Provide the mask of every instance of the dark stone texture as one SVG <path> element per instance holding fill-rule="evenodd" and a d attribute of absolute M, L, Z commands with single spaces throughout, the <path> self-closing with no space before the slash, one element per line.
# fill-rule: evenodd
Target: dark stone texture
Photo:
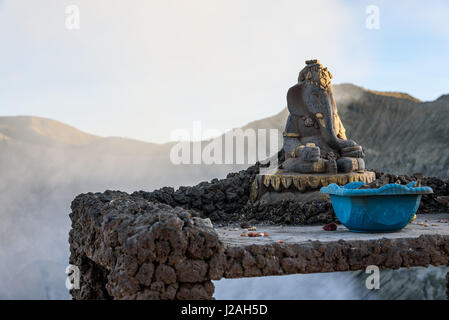
<path fill-rule="evenodd" d="M 185 209 L 192 209 L 198 212 L 202 218 L 209 218 L 216 224 L 223 224 L 247 222 L 254 224 L 260 223 L 301 225 L 306 224 L 325 224 L 336 220 L 332 207 L 329 200 L 311 200 L 302 202 L 287 200 L 271 204 L 248 203 L 251 185 L 262 165 L 258 163 L 245 170 L 235 173 L 231 173 L 224 179 L 214 179 L 209 182 L 203 182 L 195 186 L 181 187 L 176 191 L 172 188 L 165 187 L 151 192 L 139 191 L 132 194 L 150 201 L 164 203 L 174 207 L 179 206 Z M 406 183 L 420 179 L 423 186 L 430 186 L 435 194 L 424 195 L 417 213 L 439 213 L 447 211 L 447 205 L 436 201 L 436 197 L 449 195 L 449 179 L 442 179 L 434 177 L 423 177 L 419 174 L 408 176 L 376 172 L 376 178 L 385 180 L 389 183 Z M 278 155 L 279 162 L 285 160 L 284 154 L 281 150 Z"/>
<path fill-rule="evenodd" d="M 71 252 L 70 263 L 79 266 L 82 276 L 80 289 L 71 291 L 73 299 L 211 299 L 214 289 L 210 278 L 222 278 L 223 247 L 210 221 L 199 218 L 198 213 L 178 207 L 174 208 L 157 202 L 151 202 L 137 195 L 131 195 L 121 192 L 106 191 L 105 193 L 92 193 L 80 195 L 73 201 L 71 214 L 72 226 L 69 239 Z"/>
<path fill-rule="evenodd" d="M 232 214 L 230 220 L 233 221 L 247 221 L 251 224 L 256 224 L 262 222 L 270 224 L 301 225 L 316 224 L 326 224 L 336 220 L 336 218 L 331 204 L 329 200 L 314 200 L 303 202 L 289 200 L 288 200 L 273 204 L 247 204 L 238 211 Z"/>
<path fill-rule="evenodd" d="M 192 209 L 200 213 L 204 217 L 208 217 L 215 222 L 227 222 L 229 218 L 230 213 L 240 210 L 248 201 L 251 184 L 255 176 L 259 171 L 260 164 L 259 163 L 250 167 L 246 170 L 235 173 L 231 173 L 223 180 L 214 179 L 210 182 L 202 182 L 196 186 L 182 187 L 175 191 L 173 188 L 165 187 L 151 192 L 139 191 L 132 194 L 133 196 L 140 197 L 153 202 L 158 202 L 167 204 L 173 207 L 180 206 L 186 209 Z"/>
<path fill-rule="evenodd" d="M 406 238 L 392 239 L 384 238 L 377 240 L 332 241 L 328 242 L 312 241 L 308 243 L 273 243 L 240 247 L 227 247 L 225 252 L 226 258 L 225 278 L 235 278 L 253 276 L 264 276 L 283 275 L 301 273 L 314 273 L 344 271 L 352 271 L 364 269 L 369 265 L 375 265 L 381 268 L 395 269 L 419 266 L 440 265 L 447 265 L 449 261 L 449 236 L 433 235 L 423 235 L 417 238 Z"/>
<path fill-rule="evenodd" d="M 204 182 L 192 187 L 182 187 L 175 191 L 171 188 L 164 188 L 151 192 L 138 191 L 132 194 L 116 191 L 107 191 L 103 193 L 90 193 L 79 195 L 72 203 L 70 217 L 73 223 L 69 238 L 70 248 L 70 263 L 79 267 L 81 272 L 81 289 L 70 291 L 74 299 L 211 299 L 215 288 L 210 280 L 218 280 L 224 277 L 232 278 L 301 273 L 344 271 L 363 269 L 370 264 L 393 269 L 407 267 L 449 264 L 449 240 L 447 236 L 429 235 L 408 239 L 385 239 L 369 241 L 346 241 L 295 243 L 275 243 L 234 247 L 223 244 L 208 217 L 218 225 L 286 224 L 296 225 L 309 224 L 322 224 L 336 220 L 329 200 L 297 201 L 284 201 L 274 204 L 259 205 L 248 203 L 251 184 L 261 165 L 257 164 L 244 171 L 227 175 L 226 179 Z M 447 207 L 434 199 L 449 194 L 449 181 L 431 177 L 395 175 L 377 172 L 376 177 L 393 183 L 397 182 L 404 183 L 420 179 L 422 184 L 432 187 L 434 194 L 424 195 L 418 213 L 436 213 L 447 212 Z"/>
<path fill-rule="evenodd" d="M 400 175 L 378 172 L 376 172 L 376 178 L 380 180 L 386 181 L 388 183 L 395 183 L 406 184 L 410 182 L 419 180 L 422 186 L 427 186 L 431 187 L 434 193 L 432 194 L 427 194 L 423 195 L 420 206 L 417 213 L 436 213 L 447 212 L 447 206 L 443 203 L 436 201 L 436 198 L 449 195 L 449 179 L 442 179 L 435 177 L 423 177 L 421 174 L 417 173 L 411 176 L 407 175 Z"/>
<path fill-rule="evenodd" d="M 71 259 L 71 263 L 75 264 L 79 267 L 80 271 L 80 284 L 83 284 L 79 290 L 70 290 L 70 294 L 75 298 L 81 300 L 108 300 L 111 298 L 108 293 L 105 286 L 107 283 L 107 277 L 108 273 L 106 269 L 103 268 L 84 256 L 79 256 L 72 260 Z"/>
<path fill-rule="evenodd" d="M 208 219 L 199 218 L 196 212 L 149 201 L 137 196 L 119 192 L 107 191 L 102 194 L 82 194 L 72 202 L 72 228 L 69 239 L 71 252 L 70 263 L 81 267 L 81 289 L 71 291 L 73 299 L 211 299 L 215 288 L 210 280 L 218 280 L 223 277 L 231 278 L 360 270 L 375 264 L 381 268 L 393 269 L 434 265 L 447 265 L 449 261 L 449 236 L 435 234 L 412 237 L 370 240 L 341 240 L 280 243 L 271 241 L 254 244 L 230 244 L 221 239 Z"/>

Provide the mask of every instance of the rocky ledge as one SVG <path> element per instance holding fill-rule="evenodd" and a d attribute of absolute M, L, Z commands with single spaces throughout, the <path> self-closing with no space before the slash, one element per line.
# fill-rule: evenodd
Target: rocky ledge
<path fill-rule="evenodd" d="M 81 289 L 70 291 L 74 299 L 206 299 L 211 297 L 213 292 L 213 283 L 209 280 L 221 278 L 221 266 L 215 262 L 223 256 L 223 247 L 209 219 L 201 219 L 195 211 L 189 211 L 159 203 L 154 203 L 137 196 L 131 196 L 125 193 L 108 191 L 102 194 L 87 194 L 79 196 L 73 201 L 71 214 L 72 226 L 69 238 L 71 255 L 70 263 L 79 267 L 81 272 Z"/>
<path fill-rule="evenodd" d="M 70 233 L 70 263 L 79 267 L 81 288 L 70 290 L 74 299 L 212 299 L 214 290 L 213 280 L 231 278 L 341 271 L 360 270 L 369 265 L 394 269 L 418 266 L 447 265 L 449 261 L 449 230 L 447 226 L 447 216 L 424 215 L 429 227 L 416 223 L 394 234 L 354 234 L 339 226 L 339 232 L 326 232 L 319 226 L 266 226 L 267 233 L 264 237 L 246 238 L 240 237 L 240 231 L 230 227 L 214 229 L 209 219 L 203 219 L 194 211 L 152 202 L 135 195 L 111 191 L 103 193 L 79 195 L 72 203 L 72 229 Z"/>
<path fill-rule="evenodd" d="M 81 275 L 81 289 L 71 291 L 73 299 L 211 299 L 214 291 L 212 280 L 237 277 L 354 270 L 362 268 L 368 264 L 376 264 L 381 267 L 390 268 L 447 264 L 449 255 L 449 235 L 439 232 L 397 239 L 334 240 L 329 242 L 322 239 L 314 241 L 283 243 L 268 239 L 257 244 L 232 245 L 222 233 L 223 229 L 247 224 L 280 225 L 305 225 L 325 223 L 336 220 L 329 200 L 316 200 L 305 202 L 284 201 L 273 205 L 249 204 L 248 199 L 252 182 L 261 165 L 257 164 L 244 171 L 230 174 L 224 179 L 201 183 L 193 187 L 164 188 L 150 192 L 139 191 L 132 194 L 115 191 L 79 195 L 72 203 L 70 216 L 72 223 L 69 239 L 71 255 L 70 263 L 79 267 Z M 377 172 L 376 177 L 385 181 L 406 183 L 420 178 L 422 184 L 432 187 L 434 194 L 424 196 L 418 213 L 448 212 L 446 204 L 436 199 L 449 194 L 449 181 L 435 178 L 386 174 Z"/>
<path fill-rule="evenodd" d="M 199 213 L 202 218 L 210 218 L 215 225 L 225 225 L 233 223 L 242 223 L 247 222 L 253 225 L 258 223 L 271 224 L 304 225 L 329 223 L 336 220 L 331 204 L 329 200 L 311 200 L 302 202 L 287 200 L 272 204 L 248 203 L 251 185 L 262 165 L 258 163 L 257 164 L 237 173 L 231 173 L 224 179 L 214 179 L 209 182 L 202 182 L 195 186 L 183 186 L 176 190 L 170 187 L 165 187 L 151 192 L 139 191 L 132 194 L 154 202 L 160 202 L 175 207 L 179 206 L 185 209 L 192 209 Z M 435 194 L 424 195 L 417 213 L 439 213 L 448 211 L 448 205 L 437 201 L 438 197 L 449 195 L 449 179 L 442 179 L 434 177 L 424 177 L 420 174 L 410 175 L 399 175 L 376 172 L 376 179 L 389 183 L 398 183 L 405 184 L 413 181 L 420 180 L 422 185 L 431 187 Z"/>

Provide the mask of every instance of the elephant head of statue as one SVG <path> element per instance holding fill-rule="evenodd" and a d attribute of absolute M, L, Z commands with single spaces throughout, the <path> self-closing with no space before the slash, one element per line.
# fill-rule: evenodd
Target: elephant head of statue
<path fill-rule="evenodd" d="M 346 139 L 345 130 L 339 118 L 333 90 L 331 82 L 332 76 L 328 69 L 322 66 L 318 60 L 308 60 L 304 69 L 299 73 L 298 84 L 291 88 L 287 95 L 288 108 L 291 114 L 301 117 L 305 116 L 312 117 L 318 125 L 321 138 L 329 147 L 339 152 L 343 149 L 351 148 L 357 145 L 354 141 Z"/>

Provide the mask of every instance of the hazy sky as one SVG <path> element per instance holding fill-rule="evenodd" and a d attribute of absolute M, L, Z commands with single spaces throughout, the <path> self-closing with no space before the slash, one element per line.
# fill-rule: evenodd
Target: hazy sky
<path fill-rule="evenodd" d="M 328 1 L 199 0 L 179 1 L 121 0 L 0 0 L 0 59 L 0 115 L 33 115 L 51 118 L 70 124 L 84 131 L 104 136 L 120 136 L 155 142 L 166 142 L 175 128 L 191 128 L 193 120 L 201 120 L 204 128 L 229 129 L 277 113 L 284 107 L 286 90 L 294 84 L 305 59 L 318 57 L 334 74 L 334 83 L 350 82 L 374 90 L 405 91 L 423 100 L 432 100 L 449 91 L 449 1 Z M 80 11 L 80 30 L 66 29 L 66 5 L 76 4 Z M 366 8 L 369 4 L 379 6 L 380 29 L 366 29 Z"/>

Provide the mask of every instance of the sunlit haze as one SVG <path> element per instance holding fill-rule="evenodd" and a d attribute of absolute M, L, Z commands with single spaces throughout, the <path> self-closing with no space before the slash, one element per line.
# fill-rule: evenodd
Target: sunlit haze
<path fill-rule="evenodd" d="M 242 126 L 251 121 L 278 113 L 285 105 L 285 93 L 293 85 L 306 59 L 317 58 L 334 73 L 334 83 L 348 82 L 374 90 L 404 91 L 422 100 L 433 100 L 442 94 L 448 93 L 449 65 L 446 60 L 449 53 L 449 2 L 434 1 L 427 7 L 420 1 L 263 1 L 224 1 L 202 0 L 187 1 L 99 0 L 0 0 L 0 39 L 2 43 L 0 82 L 0 115 L 32 115 L 50 118 L 67 123 L 87 132 L 103 136 L 120 136 L 152 142 L 167 142 L 173 129 L 191 128 L 193 121 L 200 121 L 205 129 L 224 130 Z M 66 29 L 66 5 L 77 5 L 80 13 L 80 30 Z M 368 5 L 379 6 L 380 29 L 367 29 Z"/>

